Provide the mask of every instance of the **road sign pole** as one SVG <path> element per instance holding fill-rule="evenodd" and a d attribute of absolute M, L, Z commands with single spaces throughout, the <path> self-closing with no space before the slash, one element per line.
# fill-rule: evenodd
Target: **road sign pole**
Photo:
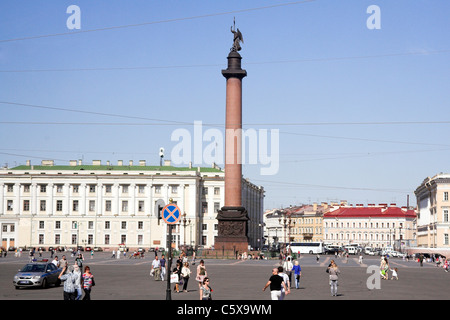
<path fill-rule="evenodd" d="M 171 244 L 172 236 L 172 225 L 168 224 L 169 232 L 169 234 L 167 242 L 168 249 L 167 272 L 167 283 L 166 296 L 166 300 L 171 300 L 171 285 L 170 281 L 172 258 L 172 248 Z"/>

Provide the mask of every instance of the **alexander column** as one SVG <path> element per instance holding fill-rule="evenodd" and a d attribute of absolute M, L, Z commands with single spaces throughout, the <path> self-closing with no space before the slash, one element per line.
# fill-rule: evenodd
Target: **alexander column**
<path fill-rule="evenodd" d="M 225 202 L 223 207 L 218 212 L 218 235 L 215 239 L 215 251 L 225 250 L 248 251 L 247 223 L 249 219 L 247 214 L 247 210 L 242 206 L 242 111 L 242 79 L 248 74 L 241 67 L 242 56 L 237 52 L 241 50 L 240 42 L 243 42 L 242 33 L 238 30 L 231 28 L 234 38 L 233 45 L 228 56 L 228 66 L 226 70 L 222 70 L 222 74 L 226 79 L 226 106 L 225 173 Z"/>

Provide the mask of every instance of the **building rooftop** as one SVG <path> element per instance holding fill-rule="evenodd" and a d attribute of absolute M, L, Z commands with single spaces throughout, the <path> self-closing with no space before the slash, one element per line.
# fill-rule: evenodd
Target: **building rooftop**
<path fill-rule="evenodd" d="M 359 218 L 357 217 L 366 218 L 381 218 L 379 217 L 388 218 L 416 218 L 416 214 L 414 210 L 407 209 L 406 207 L 400 208 L 401 207 L 385 206 L 374 206 L 370 207 L 340 207 L 333 211 L 328 212 L 324 214 L 324 218 Z"/>

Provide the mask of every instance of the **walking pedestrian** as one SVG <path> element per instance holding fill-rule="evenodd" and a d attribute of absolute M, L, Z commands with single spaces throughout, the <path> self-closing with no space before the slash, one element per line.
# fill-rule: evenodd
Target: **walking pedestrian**
<path fill-rule="evenodd" d="M 82 267 L 84 259 L 83 255 L 80 252 L 75 260 L 75 262 L 78 266 L 81 271 Z"/>
<path fill-rule="evenodd" d="M 189 267 L 189 263 L 187 262 L 185 262 L 183 267 L 181 273 L 183 280 L 183 292 L 187 292 L 187 287 L 191 272 Z"/>
<path fill-rule="evenodd" d="M 207 277 L 207 273 L 206 268 L 204 264 L 204 260 L 200 260 L 200 263 L 197 268 L 197 272 L 196 281 L 197 281 L 199 285 L 199 289 L 203 284 L 203 280 Z"/>
<path fill-rule="evenodd" d="M 391 280 L 394 280 L 395 277 L 395 280 L 398 280 L 398 269 L 396 268 L 392 269 L 389 270 L 392 272 Z"/>
<path fill-rule="evenodd" d="M 75 279 L 74 287 L 76 292 L 76 296 L 75 300 L 80 300 L 82 297 L 83 290 L 82 289 L 82 282 L 81 277 L 82 277 L 81 273 L 80 268 L 76 263 L 74 266 L 74 270 L 73 272 Z"/>
<path fill-rule="evenodd" d="M 153 274 L 156 282 L 160 280 L 160 275 L 161 267 L 160 262 L 157 255 L 155 255 L 155 259 L 153 260 L 152 265 L 151 274 Z"/>
<path fill-rule="evenodd" d="M 61 260 L 59 262 L 59 267 L 63 269 L 65 274 L 67 272 L 68 262 L 65 255 L 63 255 Z"/>
<path fill-rule="evenodd" d="M 360 253 L 359 258 L 359 264 L 362 264 L 363 258 L 362 253 Z"/>
<path fill-rule="evenodd" d="M 320 257 L 320 256 L 318 253 L 316 256 L 316 262 L 319 263 Z"/>
<path fill-rule="evenodd" d="M 58 256 L 55 256 L 54 260 L 52 262 L 58 269 L 60 265 L 59 259 L 58 261 Z"/>
<path fill-rule="evenodd" d="M 293 272 L 294 270 L 295 283 L 296 289 L 299 289 L 299 285 L 301 276 L 301 266 L 300 266 L 298 261 L 296 260 L 294 263 Z"/>
<path fill-rule="evenodd" d="M 161 281 L 164 281 L 164 278 L 166 274 L 166 261 L 165 256 L 163 253 L 160 260 L 160 265 L 161 271 L 160 273 Z"/>
<path fill-rule="evenodd" d="M 333 259 L 330 265 L 327 270 L 327 271 L 329 274 L 329 279 L 331 291 L 331 295 L 333 296 L 337 296 L 338 278 L 339 273 L 340 275 L 340 271 L 337 266 Z"/>
<path fill-rule="evenodd" d="M 116 253 L 114 249 L 112 252 L 112 254 L 111 258 L 114 259 L 115 257 L 115 253 Z"/>
<path fill-rule="evenodd" d="M 208 277 L 205 277 L 202 282 L 202 284 L 199 291 L 200 293 L 200 300 L 212 300 L 212 298 L 211 294 L 213 290 L 212 289 L 209 285 L 210 283 L 210 281 Z"/>
<path fill-rule="evenodd" d="M 283 271 L 283 267 L 279 266 L 281 267 L 278 267 L 278 274 L 283 280 L 286 286 L 287 290 L 283 287 L 281 289 L 281 295 L 279 300 L 284 300 L 285 296 L 290 293 L 290 281 L 289 276 L 285 273 Z"/>
<path fill-rule="evenodd" d="M 89 266 L 85 266 L 84 272 L 82 276 L 83 290 L 85 294 L 83 298 L 83 300 L 91 300 L 91 291 L 93 286 L 95 286 L 94 276 L 93 275 L 90 271 L 90 267 Z"/>
<path fill-rule="evenodd" d="M 449 263 L 447 258 L 446 258 L 443 264 L 443 269 L 444 267 L 445 272 L 448 272 L 449 267 Z"/>
<path fill-rule="evenodd" d="M 291 257 L 289 256 L 285 262 L 284 261 L 283 268 L 287 275 L 289 280 L 289 285 L 286 283 L 289 287 L 290 289 L 290 285 L 292 277 L 292 271 L 293 265 L 291 261 Z"/>
<path fill-rule="evenodd" d="M 273 268 L 272 271 L 272 275 L 264 287 L 263 290 L 264 291 L 269 287 L 270 287 L 271 295 L 271 300 L 281 300 L 281 289 L 284 288 L 287 292 L 287 288 L 283 280 L 283 278 L 278 275 L 278 268 Z"/>
<path fill-rule="evenodd" d="M 64 282 L 63 293 L 63 299 L 66 300 L 75 300 L 76 296 L 76 291 L 74 286 L 76 277 L 73 273 L 73 266 L 69 266 L 69 267 L 65 266 L 57 278 Z"/>
<path fill-rule="evenodd" d="M 175 290 L 178 294 L 179 292 L 179 285 L 181 278 L 181 266 L 179 262 L 177 262 L 176 266 L 173 270 L 173 274 L 176 274 L 177 276 L 177 282 L 175 282 L 174 292 Z"/>

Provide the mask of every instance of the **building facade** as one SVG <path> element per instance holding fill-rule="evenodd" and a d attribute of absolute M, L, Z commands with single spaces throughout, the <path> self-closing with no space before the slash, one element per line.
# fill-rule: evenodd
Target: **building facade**
<path fill-rule="evenodd" d="M 324 243 L 334 245 L 344 246 L 350 244 L 358 244 L 359 246 L 377 248 L 393 247 L 399 250 L 403 248 L 416 244 L 416 227 L 417 217 L 415 211 L 404 207 L 400 208 L 393 204 L 390 205 L 384 204 L 377 205 L 371 204 L 365 207 L 363 205 L 331 207 L 329 212 L 325 213 L 323 218 L 324 230 Z"/>
<path fill-rule="evenodd" d="M 72 160 L 68 166 L 54 165 L 53 161 L 42 161 L 41 165 L 32 166 L 29 162 L 25 165 L 0 171 L 0 216 L 2 247 L 70 247 L 83 246 L 98 247 L 108 250 L 116 249 L 120 244 L 124 244 L 129 248 L 147 248 L 166 247 L 168 233 L 167 226 L 162 219 L 161 210 L 172 199 L 184 214 L 178 223 L 172 230 L 172 245 L 178 248 L 184 245 L 210 248 L 214 246 L 214 238 L 217 234 L 217 212 L 224 204 L 224 172 L 216 167 L 211 168 L 173 167 L 167 162 L 165 166 L 147 166 L 143 160 L 136 166 L 131 160 L 126 166 L 121 160 L 114 166 L 109 163 L 102 165 L 100 161 L 94 161 L 90 166 Z M 249 216 L 249 243 L 256 247 L 262 237 L 262 222 L 264 189 L 254 185 L 243 178 L 243 197 Z"/>
<path fill-rule="evenodd" d="M 450 233 L 450 225 L 449 218 L 450 202 L 449 198 L 450 190 L 450 174 L 445 174 L 441 173 L 432 177 L 428 177 L 416 188 L 415 193 L 418 209 L 418 228 L 417 243 L 418 247 L 435 248 L 443 248 L 450 249 L 449 237 Z"/>

